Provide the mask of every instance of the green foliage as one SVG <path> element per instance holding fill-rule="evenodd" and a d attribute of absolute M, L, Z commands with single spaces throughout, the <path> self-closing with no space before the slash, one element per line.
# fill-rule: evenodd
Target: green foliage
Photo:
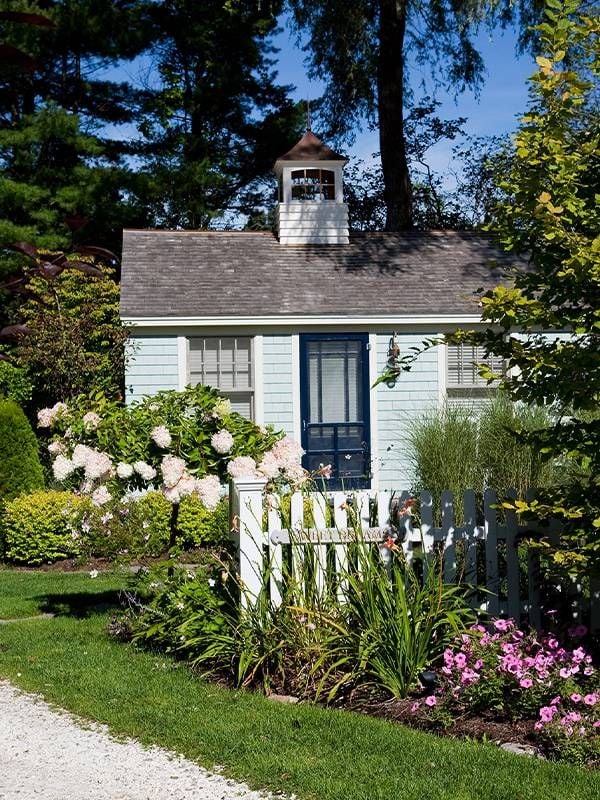
<path fill-rule="evenodd" d="M 127 560 L 164 555 L 169 548 L 170 524 L 172 505 L 160 492 L 150 491 L 139 497 L 116 500 L 100 507 L 95 506 L 86 498 L 79 503 L 72 523 L 80 536 L 81 553 L 88 556 Z M 197 497 L 191 496 L 182 500 L 179 512 L 177 546 L 183 550 L 210 545 L 224 545 L 229 539 L 229 508 L 227 500 L 222 500 L 214 511 L 209 511 Z"/>
<path fill-rule="evenodd" d="M 8 499 L 13 498 L 24 492 L 43 487 L 44 483 L 43 473 L 38 454 L 38 445 L 36 437 L 22 409 L 13 400 L 0 400 L 0 499 Z"/>
<path fill-rule="evenodd" d="M 112 398 L 122 397 L 124 378 L 126 331 L 119 318 L 119 287 L 115 280 L 114 270 L 104 265 L 102 277 L 89 276 L 73 269 L 67 269 L 50 282 L 37 277 L 30 281 L 30 297 L 14 310 L 14 316 L 27 325 L 30 331 L 26 336 L 20 337 L 13 350 L 16 361 L 25 368 L 33 386 L 34 401 L 38 406 L 68 400 L 82 394 L 102 392 Z"/>
<path fill-rule="evenodd" d="M 477 422 L 471 410 L 461 405 L 447 403 L 442 408 L 424 412 L 410 422 L 407 433 L 408 455 L 411 461 L 414 479 L 413 492 L 428 491 L 432 493 L 435 509 L 439 509 L 441 493 L 446 490 L 454 492 L 457 504 L 456 513 L 461 517 L 461 494 L 466 489 L 480 489 L 480 474 L 478 462 L 477 431 Z"/>
<path fill-rule="evenodd" d="M 389 572 L 384 568 L 378 548 L 360 542 L 356 549 L 357 569 L 340 576 L 346 597 L 335 616 L 323 622 L 327 630 L 323 642 L 323 654 L 315 668 L 324 671 L 321 686 L 330 684 L 327 696 L 329 700 L 357 685 L 383 690 L 395 697 L 406 697 L 410 691 L 419 688 L 419 675 L 439 657 L 450 640 L 475 620 L 474 612 L 467 605 L 459 587 L 444 585 L 441 570 L 441 561 L 430 563 L 423 578 L 405 560 L 401 550 L 394 548 Z"/>
<path fill-rule="evenodd" d="M 196 498 L 192 495 L 182 501 L 179 512 L 178 525 L 180 540 L 184 548 L 207 545 L 222 545 L 230 540 L 229 501 L 225 497 L 213 511 L 209 510 Z"/>
<path fill-rule="evenodd" d="M 544 54 L 537 57 L 538 71 L 531 79 L 530 104 L 517 135 L 510 169 L 498 177 L 507 199 L 497 207 L 493 227 L 506 250 L 529 258 L 529 269 L 517 271 L 512 286 L 499 287 L 483 296 L 483 319 L 489 325 L 483 333 L 460 334 L 484 346 L 487 354 L 503 356 L 509 369 L 502 383 L 512 398 L 528 403 L 552 405 L 554 422 L 530 434 L 529 441 L 548 459 L 556 460 L 566 472 L 579 473 L 582 479 L 531 504 L 530 511 L 539 517 L 557 516 L 565 521 L 563 548 L 555 553 L 555 561 L 573 570 L 585 569 L 590 561 L 600 561 L 600 419 L 596 413 L 600 402 L 600 231 L 599 175 L 600 129 L 594 82 L 600 73 L 599 16 L 587 15 L 575 1 L 548 0 L 545 23 L 538 28 Z M 527 336 L 506 335 L 516 331 Z M 557 331 L 554 336 L 539 331 Z"/>
<path fill-rule="evenodd" d="M 69 493 L 50 490 L 33 492 L 8 501 L 5 505 L 2 521 L 2 529 L 4 541 L 4 555 L 7 560 L 17 563 L 32 565 L 52 562 L 77 555 L 80 551 L 78 536 L 73 523 L 78 501 Z"/>
<path fill-rule="evenodd" d="M 4 361 L 0 361 L 0 397 L 13 400 L 21 406 L 28 404 L 32 400 L 33 388 L 32 381 L 26 369 Z"/>
<path fill-rule="evenodd" d="M 458 519 L 462 518 L 462 493 L 469 488 L 481 493 L 489 487 L 501 494 L 514 487 L 519 498 L 523 498 L 529 489 L 537 490 L 553 486 L 566 478 L 556 466 L 546 460 L 528 440 L 529 435 L 549 424 L 551 417 L 546 409 L 512 402 L 502 391 L 492 399 L 473 406 L 449 403 L 440 408 L 424 412 L 410 422 L 407 435 L 408 453 L 412 463 L 414 481 L 413 492 L 431 491 L 434 499 L 434 507 L 438 509 L 442 491 L 449 490 L 455 494 L 455 509 Z"/>
<path fill-rule="evenodd" d="M 195 572 L 179 568 L 169 574 L 163 569 L 142 570 L 132 582 L 134 593 L 129 593 L 130 611 L 128 616 L 131 626 L 131 638 L 136 644 L 155 647 L 181 657 L 192 658 L 197 651 L 198 643 L 218 634 L 225 628 L 224 608 L 225 602 L 221 592 L 215 590 L 216 580 L 212 575 L 217 573 L 211 568 Z"/>

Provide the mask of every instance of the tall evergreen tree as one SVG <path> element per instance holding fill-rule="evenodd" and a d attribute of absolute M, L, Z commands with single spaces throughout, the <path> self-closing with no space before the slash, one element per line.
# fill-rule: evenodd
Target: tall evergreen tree
<path fill-rule="evenodd" d="M 242 211 L 252 209 L 252 194 L 240 197 L 253 181 L 271 168 L 275 156 L 286 149 L 300 132 L 301 112 L 287 97 L 288 87 L 276 85 L 273 69 L 271 35 L 274 31 L 281 2 L 257 3 L 253 0 L 206 0 L 202 4 L 191 0 L 165 0 L 151 8 L 156 34 L 154 54 L 160 77 L 160 89 L 147 98 L 146 117 L 142 129 L 145 139 L 141 154 L 145 160 L 148 179 L 148 200 L 156 224 L 170 227 L 193 228 L 206 226 L 213 217 L 227 208 Z"/>
<path fill-rule="evenodd" d="M 424 3 L 416 0 L 356 0 L 350 4 L 342 0 L 287 0 L 297 27 L 307 34 L 311 74 L 326 81 L 325 111 L 332 133 L 346 135 L 364 119 L 378 126 L 386 208 L 386 228 L 392 231 L 413 226 L 413 203 L 404 129 L 408 65 L 411 60 L 422 66 L 428 65 L 434 82 L 460 91 L 468 87 L 477 88 L 482 80 L 484 62 L 475 46 L 473 37 L 481 25 L 507 24 L 518 18 L 524 30 L 539 12 L 541 0 L 432 0 Z"/>
<path fill-rule="evenodd" d="M 0 244 L 25 239 L 50 248 L 62 248 L 70 242 L 72 229 L 79 230 L 76 236 L 111 246 L 117 245 L 123 217 L 128 218 L 129 177 L 124 160 L 129 146 L 117 135 L 107 135 L 108 127 L 132 123 L 140 93 L 124 82 L 115 82 L 96 77 L 119 59 L 134 57 L 147 43 L 143 4 L 132 0 L 121 0 L 115 3 L 97 3 L 92 0 L 40 0 L 36 2 L 1 0 L 0 42 L 29 59 L 3 62 L 0 75 Z M 30 11 L 51 21 L 49 26 L 31 25 L 15 11 Z"/>

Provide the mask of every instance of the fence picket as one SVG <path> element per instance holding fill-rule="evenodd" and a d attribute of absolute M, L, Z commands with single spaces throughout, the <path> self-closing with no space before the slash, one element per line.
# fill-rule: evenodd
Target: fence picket
<path fill-rule="evenodd" d="M 305 553 L 305 546 L 301 541 L 304 524 L 304 498 L 302 494 L 298 493 L 294 493 L 291 497 L 290 510 L 291 557 L 292 567 L 292 575 L 299 588 L 305 593 L 307 589 L 305 582 L 305 569 L 304 565 Z"/>
<path fill-rule="evenodd" d="M 322 543 L 316 543 L 313 548 L 314 556 L 315 584 L 316 592 L 320 598 L 324 595 L 326 586 L 327 566 L 327 545 Z M 316 493 L 313 495 L 312 509 L 314 529 L 323 530 L 327 527 L 326 521 L 327 499 L 323 493 Z"/>
<path fill-rule="evenodd" d="M 434 551 L 435 541 L 433 524 L 434 520 L 433 509 L 433 499 L 431 493 L 425 491 L 420 493 L 420 507 L 421 527 L 420 529 L 423 552 L 423 561 L 424 575 L 426 576 L 431 564 L 432 555 Z"/>
<path fill-rule="evenodd" d="M 464 512 L 464 580 L 468 587 L 467 598 L 470 605 L 474 607 L 478 606 L 477 577 L 477 540 L 476 517 L 477 510 L 476 505 L 476 493 L 472 490 L 467 490 L 464 494 L 463 504 Z"/>
<path fill-rule="evenodd" d="M 518 533 L 517 516 L 515 511 L 510 509 L 506 509 L 506 522 L 505 526 L 506 530 L 507 570 L 507 600 L 508 616 L 519 622 L 521 610 L 520 587 L 520 570 L 518 548 Z M 506 493 L 507 498 L 510 502 L 516 499 L 516 491 L 510 488 Z"/>
<path fill-rule="evenodd" d="M 339 530 L 346 529 L 349 525 L 348 515 L 346 509 L 346 495 L 341 492 L 334 493 L 334 525 Z M 336 544 L 334 547 L 337 574 L 347 574 L 348 570 L 348 550 L 346 544 Z M 347 592 L 347 579 L 339 580 L 337 588 L 338 595 L 342 600 Z"/>
<path fill-rule="evenodd" d="M 484 493 L 484 528 L 486 563 L 486 588 L 488 592 L 486 599 L 486 610 L 492 617 L 499 614 L 499 586 L 497 513 L 494 507 L 497 501 L 496 494 L 493 490 L 487 489 Z"/>
<path fill-rule="evenodd" d="M 278 606 L 282 603 L 283 569 L 283 556 L 281 544 L 272 544 L 269 536 L 269 546 L 268 550 L 269 556 L 270 574 L 269 578 L 270 582 L 270 597 L 273 605 Z M 269 498 L 267 521 L 269 533 L 280 528 L 281 528 L 280 499 L 277 495 L 273 494 Z"/>
<path fill-rule="evenodd" d="M 444 540 L 443 568 L 444 580 L 447 584 L 456 582 L 456 560 L 454 504 L 452 492 L 444 491 L 441 496 L 442 510 L 442 532 Z"/>

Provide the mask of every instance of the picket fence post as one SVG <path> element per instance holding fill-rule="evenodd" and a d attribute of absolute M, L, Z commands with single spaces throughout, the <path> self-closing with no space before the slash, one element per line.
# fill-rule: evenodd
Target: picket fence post
<path fill-rule="evenodd" d="M 258 597 L 263 585 L 264 563 L 264 548 L 268 543 L 268 535 L 263 529 L 263 495 L 267 482 L 263 479 L 234 479 L 230 485 L 230 490 L 232 517 L 232 527 L 238 555 L 239 578 L 242 586 L 242 591 L 240 600 L 243 607 L 247 607 Z"/>

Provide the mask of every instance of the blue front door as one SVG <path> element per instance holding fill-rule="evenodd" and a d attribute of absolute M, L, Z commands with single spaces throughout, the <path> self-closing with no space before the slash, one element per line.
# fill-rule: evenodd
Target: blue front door
<path fill-rule="evenodd" d="M 330 463 L 332 468 L 332 478 L 328 483 L 328 488 L 368 488 L 370 484 L 369 378 L 368 357 L 368 336 L 364 334 L 335 334 L 327 335 L 307 334 L 301 336 L 301 383 L 302 445 L 305 451 L 304 466 L 311 471 Z"/>

